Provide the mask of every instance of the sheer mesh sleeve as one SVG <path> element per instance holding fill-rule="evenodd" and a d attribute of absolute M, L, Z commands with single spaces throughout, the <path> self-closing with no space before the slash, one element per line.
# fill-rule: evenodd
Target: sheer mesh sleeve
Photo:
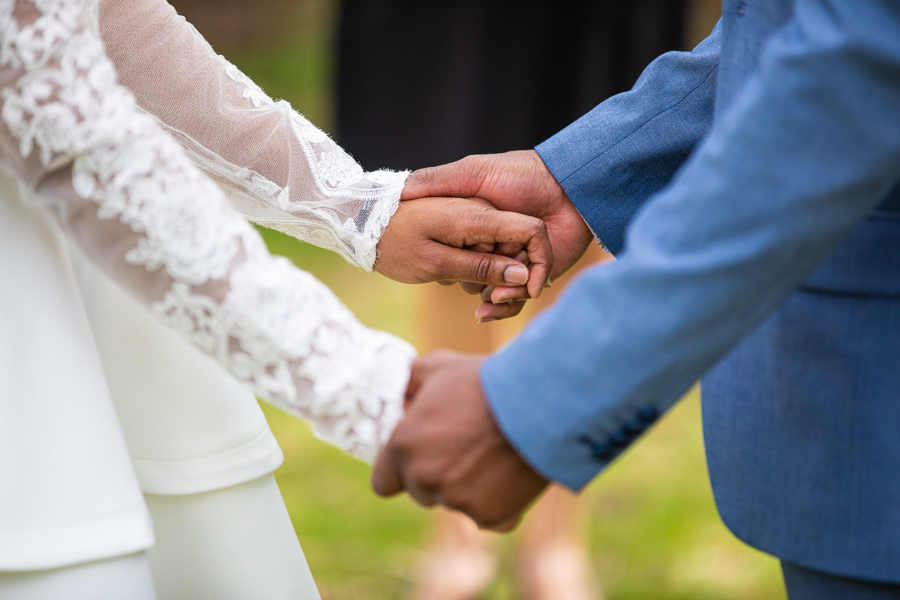
<path fill-rule="evenodd" d="M 79 0 L 0 0 L 0 116 L 0 165 L 23 182 L 23 188 L 36 201 L 51 205 L 63 228 L 105 272 L 147 305 L 157 317 L 217 359 L 230 373 L 271 403 L 312 421 L 320 436 L 364 459 L 372 459 L 402 415 L 402 400 L 414 350 L 394 337 L 364 328 L 321 283 L 283 259 L 270 257 L 259 235 L 228 203 L 219 188 L 192 164 L 181 147 L 150 117 L 138 110 L 132 95 L 116 83 L 115 71 Z"/>
<path fill-rule="evenodd" d="M 99 11 L 100 33 L 119 75 L 119 81 L 134 94 L 140 107 L 158 119 L 185 149 L 192 161 L 224 187 L 233 205 L 250 220 L 343 255 L 351 263 L 371 272 L 375 261 L 377 244 L 398 203 L 407 174 L 387 171 L 366 172 L 324 133 L 283 101 L 274 102 L 254 83 L 212 48 L 165 0 L 101 0 Z"/>

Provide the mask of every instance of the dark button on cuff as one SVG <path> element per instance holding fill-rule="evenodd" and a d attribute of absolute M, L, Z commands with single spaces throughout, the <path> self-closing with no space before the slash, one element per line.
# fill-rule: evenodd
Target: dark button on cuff
<path fill-rule="evenodd" d="M 629 437 L 624 431 L 621 433 L 619 433 L 612 436 L 609 441 L 609 445 L 618 450 L 623 450 L 630 444 L 633 439 L 630 435 Z"/>
<path fill-rule="evenodd" d="M 643 423 L 647 425 L 651 424 L 657 420 L 660 414 L 657 408 L 652 406 L 650 406 L 643 409 L 639 412 L 637 416 L 639 420 Z"/>
<path fill-rule="evenodd" d="M 630 421 L 624 426 L 623 430 L 626 436 L 627 436 L 631 439 L 635 439 L 639 436 L 646 430 L 647 426 L 642 420 L 635 418 Z"/>
<path fill-rule="evenodd" d="M 598 442 L 586 436 L 581 436 L 578 440 L 588 446 L 593 457 L 597 460 L 607 462 L 613 459 L 618 454 L 612 445 Z"/>
<path fill-rule="evenodd" d="M 736 11 L 738 16 L 744 16 L 748 13 L 748 8 L 746 2 L 742 1 L 738 1 L 736 5 Z"/>

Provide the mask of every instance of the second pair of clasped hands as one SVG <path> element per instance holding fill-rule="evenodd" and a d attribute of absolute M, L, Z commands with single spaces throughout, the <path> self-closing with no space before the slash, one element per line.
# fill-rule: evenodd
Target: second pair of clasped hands
<path fill-rule="evenodd" d="M 518 315 L 527 299 L 538 297 L 547 282 L 561 275 L 583 255 L 593 237 L 585 222 L 535 151 L 521 151 L 495 155 L 472 156 L 451 164 L 413 172 L 402 195 L 404 201 L 380 243 L 376 270 L 393 279 L 410 283 L 437 279 L 458 280 L 468 293 L 481 294 L 483 302 L 474 315 L 481 322 Z M 479 370 L 485 356 L 439 352 L 415 361 L 407 393 L 406 415 L 376 461 L 371 484 L 378 495 L 391 496 L 404 491 L 423 507 L 439 504 L 468 514 L 480 527 L 502 531 L 514 528 L 526 507 L 547 487 L 548 481 L 532 469 L 506 440 L 495 421 L 480 383 Z M 422 234 L 415 220 L 425 220 L 437 229 L 435 236 Z M 414 249 L 416 256 L 410 258 L 408 249 Z"/>

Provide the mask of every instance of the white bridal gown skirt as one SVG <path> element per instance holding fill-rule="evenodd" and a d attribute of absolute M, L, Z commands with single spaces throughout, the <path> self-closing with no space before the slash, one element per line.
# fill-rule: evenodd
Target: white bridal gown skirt
<path fill-rule="evenodd" d="M 161 325 L 65 244 L 43 212 L 22 205 L 15 182 L 0 174 L 0 598 L 29 598 L 27 590 L 46 600 L 74 598 L 55 594 L 62 581 L 79 581 L 108 580 L 111 597 L 133 597 L 120 594 L 115 573 L 139 586 L 143 578 L 133 575 L 149 566 L 156 591 L 143 591 L 161 599 L 315 599 L 319 597 L 271 473 L 283 460 L 279 449 L 252 394 L 231 379 L 214 362 Z"/>

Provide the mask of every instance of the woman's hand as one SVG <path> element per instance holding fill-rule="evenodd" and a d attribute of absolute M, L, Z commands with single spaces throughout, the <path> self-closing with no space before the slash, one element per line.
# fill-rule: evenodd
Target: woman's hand
<path fill-rule="evenodd" d="M 541 219 L 499 210 L 484 200 L 455 198 L 421 198 L 400 204 L 379 243 L 375 271 L 402 283 L 449 282 L 464 281 L 491 286 L 521 286 L 530 298 L 538 298 L 553 267 L 553 256 L 546 227 Z M 498 245 L 510 245 L 522 249 L 527 260 L 491 253 Z"/>

